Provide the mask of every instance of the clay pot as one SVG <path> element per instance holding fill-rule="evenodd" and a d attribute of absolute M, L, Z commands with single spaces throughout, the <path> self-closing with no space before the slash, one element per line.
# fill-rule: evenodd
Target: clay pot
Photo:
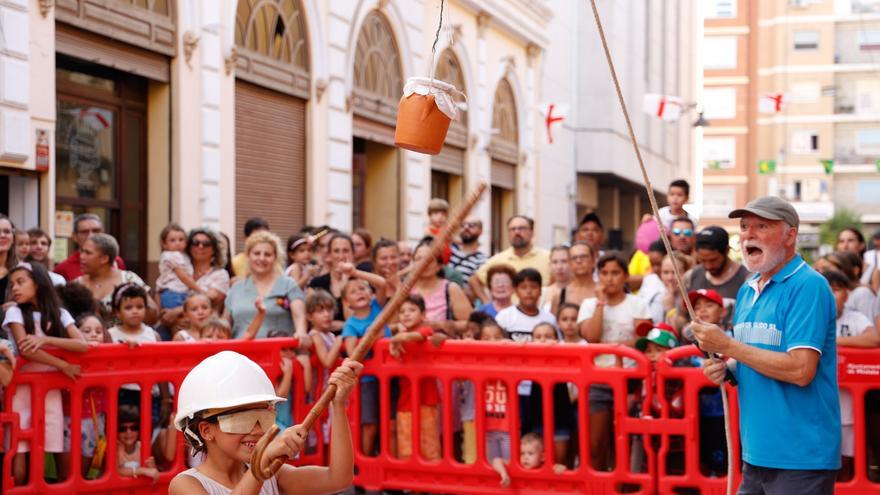
<path fill-rule="evenodd" d="M 429 78 L 414 77 L 408 79 L 399 106 L 395 134 L 395 143 L 398 147 L 426 154 L 436 155 L 441 151 L 450 123 L 456 117 L 457 113 L 452 97 L 457 91 L 453 85 Z"/>

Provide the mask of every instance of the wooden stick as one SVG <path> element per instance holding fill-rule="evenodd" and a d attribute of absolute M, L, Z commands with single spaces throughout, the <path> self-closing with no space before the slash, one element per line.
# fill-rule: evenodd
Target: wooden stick
<path fill-rule="evenodd" d="M 362 361 L 377 340 L 383 336 L 385 327 L 408 296 L 413 286 L 434 260 L 441 255 L 444 247 L 449 244 L 462 223 L 488 187 L 487 182 L 480 182 L 475 189 L 466 199 L 439 236 L 432 244 L 432 255 L 424 258 L 415 265 L 410 272 L 409 276 L 371 324 L 358 344 L 354 352 L 349 358 L 356 361 Z M 266 481 L 274 475 L 287 459 L 283 457 L 273 459 L 265 470 L 261 468 L 262 457 L 266 446 L 278 432 L 278 427 L 270 428 L 258 442 L 251 459 L 251 469 L 255 477 L 260 481 Z M 308 431 L 324 412 L 335 396 L 337 388 L 335 384 L 329 384 L 301 424 Z"/>

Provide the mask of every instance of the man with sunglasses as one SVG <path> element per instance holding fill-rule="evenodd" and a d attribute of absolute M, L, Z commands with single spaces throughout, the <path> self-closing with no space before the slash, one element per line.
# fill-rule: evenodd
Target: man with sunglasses
<path fill-rule="evenodd" d="M 60 274 L 69 282 L 83 275 L 80 263 L 80 250 L 85 242 L 91 235 L 104 233 L 102 221 L 98 215 L 91 213 L 84 213 L 79 215 L 74 219 L 73 226 L 73 233 L 72 238 L 77 246 L 77 250 L 66 259 L 54 267 L 54 272 Z M 117 256 L 115 260 L 116 269 L 125 270 L 125 264 L 121 257 Z"/>
<path fill-rule="evenodd" d="M 692 256 L 695 245 L 695 234 L 693 221 L 687 217 L 679 217 L 673 221 L 670 229 L 671 237 L 670 241 L 675 251 L 679 251 L 688 256 Z"/>

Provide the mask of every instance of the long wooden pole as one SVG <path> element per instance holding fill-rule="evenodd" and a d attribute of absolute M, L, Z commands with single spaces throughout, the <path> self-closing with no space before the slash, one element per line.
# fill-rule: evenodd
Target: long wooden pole
<path fill-rule="evenodd" d="M 413 286 L 433 261 L 441 255 L 444 247 L 449 244 L 465 219 L 484 193 L 488 186 L 486 182 L 480 182 L 451 218 L 447 225 L 432 244 L 432 255 L 424 258 L 415 265 L 404 282 L 368 328 L 353 353 L 349 358 L 356 361 L 362 361 L 374 344 L 384 334 L 383 330 L 409 295 Z M 271 460 L 266 469 L 261 469 L 263 453 L 267 445 L 280 430 L 274 424 L 257 443 L 251 459 L 251 469 L 255 477 L 260 481 L 265 481 L 272 477 L 286 461 L 287 457 L 281 457 Z M 329 384 L 301 424 L 308 431 L 326 409 L 335 396 L 337 388 L 335 384 Z"/>

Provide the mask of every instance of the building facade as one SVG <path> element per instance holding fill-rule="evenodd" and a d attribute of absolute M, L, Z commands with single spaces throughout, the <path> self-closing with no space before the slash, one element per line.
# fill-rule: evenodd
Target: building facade
<path fill-rule="evenodd" d="M 41 225 L 57 238 L 55 258 L 62 259 L 73 246 L 69 241 L 71 216 L 87 211 L 97 213 L 120 242 L 125 262 L 142 273 L 153 272 L 159 254 L 158 233 L 171 220 L 187 227 L 210 225 L 224 231 L 241 247 L 243 222 L 250 216 L 264 216 L 276 232 L 286 236 L 303 226 L 327 224 L 346 230 L 364 226 L 379 237 L 418 239 L 425 230 L 427 201 L 433 196 L 445 197 L 455 206 L 479 180 L 491 182 L 492 192 L 475 210 L 486 226 L 484 247 L 507 234 L 500 226 L 514 212 L 536 215 L 541 132 L 537 104 L 540 98 L 540 69 L 549 44 L 548 25 L 554 15 L 545 2 L 456 0 L 444 2 L 443 28 L 432 52 L 441 7 L 438 1 L 368 0 L 323 2 L 316 0 L 227 0 L 210 3 L 196 0 L 77 0 L 73 1 L 7 0 L 0 3 L 0 15 L 7 44 L 0 51 L 0 207 L 21 229 Z M 397 107 L 407 77 L 432 75 L 455 84 L 468 97 L 460 118 L 452 125 L 442 154 L 433 157 L 395 148 L 393 138 Z"/>

